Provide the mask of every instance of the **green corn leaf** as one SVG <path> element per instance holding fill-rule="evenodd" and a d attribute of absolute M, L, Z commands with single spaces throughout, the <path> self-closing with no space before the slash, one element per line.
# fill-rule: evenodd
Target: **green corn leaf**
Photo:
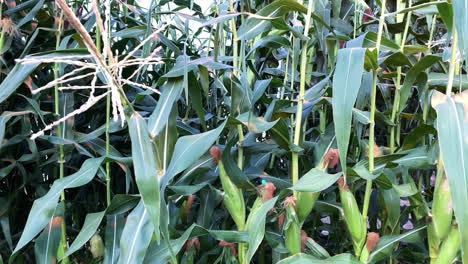
<path fill-rule="evenodd" d="M 209 235 L 213 236 L 217 240 L 223 240 L 227 242 L 239 243 L 242 242 L 249 242 L 249 236 L 248 232 L 231 231 L 209 230 L 202 227 L 196 224 L 192 224 L 189 228 L 184 231 L 179 238 L 169 241 L 172 248 L 176 253 L 180 251 L 183 247 L 187 240 L 195 237 L 199 237 Z M 168 249 L 167 244 L 163 243 L 158 244 L 154 240 L 149 247 L 143 263 L 147 264 L 158 263 L 167 263 L 170 259 L 170 254 Z"/>
<path fill-rule="evenodd" d="M 461 236 L 463 257 L 463 261 L 468 263 L 468 211 L 465 206 L 468 204 L 468 143 L 466 139 L 468 138 L 468 113 L 466 109 L 468 108 L 468 91 L 450 97 L 439 92 L 435 91 L 431 98 L 431 102 L 437 113 L 437 129 L 439 137 L 439 144 L 447 177 L 449 182 L 452 198 L 455 216 L 458 223 Z"/>
<path fill-rule="evenodd" d="M 282 16 L 288 12 L 292 11 L 296 11 L 306 13 L 307 9 L 302 5 L 294 0 L 277 0 L 263 8 L 256 13 L 258 15 L 270 18 L 274 18 Z M 270 20 L 260 20 L 257 18 L 250 17 L 252 18 L 248 18 L 238 30 L 238 38 L 241 40 L 248 40 L 254 38 L 264 32 L 269 30 L 272 26 Z"/>
<path fill-rule="evenodd" d="M 169 118 L 172 108 L 177 100 L 180 96 L 184 86 L 182 77 L 175 79 L 170 79 L 166 82 L 162 88 L 162 93 L 157 105 L 155 109 L 149 118 L 148 123 L 148 130 L 153 138 L 159 134 L 166 124 Z"/>
<path fill-rule="evenodd" d="M 106 212 L 107 215 L 112 215 L 121 214 L 126 212 L 132 209 L 137 205 L 140 200 L 140 197 L 132 195 L 128 195 L 118 194 L 113 197 L 111 202 L 109 206 L 107 207 Z"/>
<path fill-rule="evenodd" d="M 417 80 L 420 73 L 421 73 L 433 65 L 441 60 L 441 57 L 433 55 L 428 55 L 423 58 L 410 69 L 406 75 L 406 77 L 400 91 L 400 96 L 399 107 L 398 112 L 402 112 L 406 106 L 408 100 L 410 96 L 413 85 Z"/>
<path fill-rule="evenodd" d="M 359 264 L 360 262 L 354 258 L 351 254 L 347 253 L 341 254 L 325 259 L 319 259 L 309 255 L 302 253 L 300 253 L 284 259 L 278 262 L 278 264 L 326 264 L 330 263 L 337 264 Z"/>
<path fill-rule="evenodd" d="M 167 185 L 172 178 L 177 174 L 181 172 L 189 167 L 195 162 L 206 152 L 207 152 L 219 136 L 223 130 L 226 124 L 226 121 L 217 128 L 207 132 L 194 135 L 186 136 L 179 138 L 175 146 L 174 153 L 171 160 L 166 173 L 163 177 L 161 187 L 164 190 Z"/>
<path fill-rule="evenodd" d="M 256 210 L 252 216 L 249 216 L 250 221 L 249 222 L 247 228 L 249 236 L 249 241 L 247 254 L 248 262 L 249 264 L 251 260 L 263 239 L 265 231 L 265 225 L 267 213 L 273 208 L 275 204 L 279 197 L 277 196 L 266 202 L 257 210 Z"/>
<path fill-rule="evenodd" d="M 248 127 L 249 131 L 256 134 L 264 132 L 269 130 L 276 125 L 276 123 L 280 120 L 276 120 L 272 122 L 267 122 L 264 118 L 255 116 L 254 114 L 250 112 L 246 112 L 236 117 L 237 120 L 241 122 Z"/>
<path fill-rule="evenodd" d="M 12 117 L 34 113 L 31 111 L 24 111 L 14 112 L 4 111 L 0 116 L 0 148 L 1 148 L 5 133 L 6 128 L 6 124 Z"/>
<path fill-rule="evenodd" d="M 367 262 L 368 263 L 374 263 L 373 260 L 375 258 L 381 253 L 383 253 L 385 249 L 393 245 L 393 244 L 408 238 L 409 237 L 425 229 L 428 226 L 421 226 L 423 227 L 416 228 L 412 230 L 402 234 L 398 235 L 393 235 L 385 236 L 381 237 L 376 247 L 372 253 L 371 253 Z"/>
<path fill-rule="evenodd" d="M 56 180 L 46 195 L 36 200 L 35 200 L 28 217 L 27 221 L 20 239 L 14 251 L 16 253 L 29 242 L 47 225 L 54 210 L 58 203 L 58 200 L 62 191 L 69 188 L 75 188 L 86 184 L 91 181 L 97 172 L 104 158 L 92 158 L 85 161 L 79 171 L 69 176 L 62 179 Z"/>
<path fill-rule="evenodd" d="M 121 264 L 125 264 L 142 263 L 154 232 L 154 226 L 151 222 L 150 216 L 142 201 L 140 202 L 127 218 L 121 237 L 120 244 L 120 255 L 118 263 Z"/>
<path fill-rule="evenodd" d="M 277 48 L 284 47 L 285 48 L 290 46 L 290 42 L 287 38 L 277 35 L 268 35 L 255 42 L 252 47 L 248 54 L 246 56 L 247 58 L 251 54 L 257 49 L 263 47 L 273 48 Z"/>
<path fill-rule="evenodd" d="M 111 215 L 107 217 L 107 222 L 105 230 L 105 250 L 103 264 L 113 264 L 117 263 L 120 251 L 120 247 L 119 242 L 121 239 L 123 229 L 125 224 L 123 214 L 118 215 Z"/>
<path fill-rule="evenodd" d="M 34 248 L 35 253 L 36 263 L 41 264 L 47 264 L 52 263 L 56 260 L 57 256 L 57 251 L 59 247 L 61 240 L 62 229 L 61 228 L 61 221 L 54 221 L 54 219 L 63 219 L 64 209 L 64 204 L 60 202 L 54 210 L 54 212 L 50 219 L 49 223 L 35 241 Z"/>
<path fill-rule="evenodd" d="M 455 0 L 452 2 L 453 8 L 453 15 L 456 29 L 458 34 L 459 44 L 459 48 L 464 57 L 464 60 L 468 60 L 468 2 L 465 0 Z"/>
<path fill-rule="evenodd" d="M 40 63 L 23 64 L 17 63 L 0 85 L 0 103 L 6 100 L 10 95 L 16 91 L 16 90 L 36 68 Z M 64 50 L 51 52 L 41 53 L 36 54 L 25 57 L 25 59 L 43 59 L 55 57 L 65 56 L 82 55 L 87 54 L 87 50 L 75 49 L 70 50 Z"/>
<path fill-rule="evenodd" d="M 200 65 L 213 70 L 232 69 L 233 67 L 226 64 L 221 63 L 217 62 L 211 57 L 205 57 L 193 60 L 191 60 L 187 55 L 182 55 L 177 58 L 177 62 L 175 66 L 167 73 L 162 77 L 170 78 L 181 77 L 186 73 L 191 72 L 197 70 Z"/>
<path fill-rule="evenodd" d="M 82 228 L 80 232 L 62 258 L 63 259 L 69 256 L 78 250 L 83 246 L 84 246 L 86 242 L 90 240 L 91 238 L 96 232 L 106 212 L 106 211 L 100 212 L 87 214 L 85 221 Z"/>
<path fill-rule="evenodd" d="M 360 48 L 347 48 L 338 51 L 337 62 L 335 72 L 333 78 L 333 97 L 332 101 L 333 109 L 333 116 L 335 127 L 336 138 L 340 154 L 340 160 L 343 171 L 346 171 L 346 160 L 351 130 L 352 116 L 352 110 L 356 100 L 361 83 L 363 71 L 365 54 L 366 49 Z"/>
<path fill-rule="evenodd" d="M 324 190 L 331 186 L 334 183 L 341 177 L 343 173 L 341 172 L 334 174 L 330 174 L 326 173 L 319 169 L 313 168 L 299 179 L 298 183 L 291 187 L 290 189 L 295 191 L 304 192 L 319 192 Z"/>
<path fill-rule="evenodd" d="M 159 232 L 160 218 L 159 220 L 160 202 L 159 183 L 160 179 L 158 176 L 158 169 L 154 152 L 153 145 L 150 138 L 147 127 L 146 122 L 138 113 L 134 113 L 130 118 L 128 123 L 132 149 L 133 164 L 136 182 L 142 198 L 142 200 L 153 224 L 156 232 L 157 239 L 159 239 Z"/>

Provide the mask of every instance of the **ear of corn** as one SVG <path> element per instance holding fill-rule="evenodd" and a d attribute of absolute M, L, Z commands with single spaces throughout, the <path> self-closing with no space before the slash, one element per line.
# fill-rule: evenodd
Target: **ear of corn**
<path fill-rule="evenodd" d="M 102 239 L 100 235 L 98 234 L 96 234 L 91 238 L 90 243 L 90 248 L 93 258 L 100 258 L 104 256 L 104 244 Z"/>
<path fill-rule="evenodd" d="M 219 148 L 213 147 L 211 151 L 214 161 L 218 162 L 219 175 L 223 189 L 225 193 L 223 199 L 224 204 L 234 221 L 240 231 L 244 230 L 245 224 L 246 212 L 244 199 L 243 195 L 242 190 L 233 183 L 227 173 L 225 169 L 222 161 L 220 157 L 221 156 Z"/>
<path fill-rule="evenodd" d="M 360 256 L 360 253 L 365 241 L 366 237 L 366 226 L 354 196 L 350 191 L 348 186 L 345 182 L 343 177 L 338 180 L 341 203 L 344 211 L 344 218 L 349 232 L 351 236 L 356 256 Z"/>
<path fill-rule="evenodd" d="M 434 227 L 434 234 L 438 239 L 442 241 L 448 234 L 450 230 L 452 219 L 453 214 L 453 210 L 451 196 L 448 182 L 447 178 L 444 174 L 443 169 L 438 171 L 442 173 L 442 177 L 438 177 L 435 188 L 433 204 L 432 211 L 432 223 Z"/>
<path fill-rule="evenodd" d="M 296 201 L 297 208 L 297 212 L 298 220 L 301 227 L 304 222 L 312 210 L 320 194 L 319 192 L 299 192 L 297 196 L 297 203 Z"/>
<path fill-rule="evenodd" d="M 311 192 L 299 192 L 296 197 L 297 213 L 300 225 L 301 227 L 304 222 L 312 210 L 320 194 L 318 191 L 317 193 Z M 339 151 L 336 149 L 329 149 L 325 155 L 322 158 L 316 167 L 318 169 L 325 172 L 328 168 L 332 168 L 336 167 L 339 162 Z"/>
<path fill-rule="evenodd" d="M 437 258 L 434 263 L 435 264 L 448 264 L 452 263 L 455 259 L 460 249 L 461 242 L 460 233 L 458 227 L 459 226 L 453 226 L 444 242 L 442 243 L 439 254 Z"/>
<path fill-rule="evenodd" d="M 219 175 L 221 182 L 222 186 L 224 190 L 223 202 L 229 213 L 233 219 L 239 231 L 244 231 L 246 224 L 246 211 L 244 199 L 242 190 L 233 183 L 230 178 L 226 171 L 221 158 L 222 154 L 218 147 L 211 147 L 210 153 L 215 163 L 218 163 Z M 239 253 L 238 259 L 241 264 L 246 264 L 246 257 L 248 246 L 246 243 L 240 243 L 238 249 Z"/>
<path fill-rule="evenodd" d="M 285 233 L 285 243 L 286 247 L 290 252 L 291 255 L 296 254 L 301 252 L 301 231 L 298 218 L 295 207 L 295 202 L 293 197 L 288 197 L 285 202 L 286 218 L 285 223 L 283 229 Z"/>
<path fill-rule="evenodd" d="M 441 240 L 437 238 L 437 237 L 434 230 L 434 225 L 433 223 L 429 223 L 428 226 L 428 238 L 429 254 L 431 261 L 436 260 L 439 254 L 439 249 L 441 242 Z"/>
<path fill-rule="evenodd" d="M 447 237 L 451 229 L 453 214 L 453 208 L 449 185 L 441 159 L 440 158 L 438 165 L 437 175 L 433 197 L 432 212 L 430 222 L 428 226 L 428 236 L 429 254 L 431 259 L 434 260 L 438 258 L 442 241 Z"/>

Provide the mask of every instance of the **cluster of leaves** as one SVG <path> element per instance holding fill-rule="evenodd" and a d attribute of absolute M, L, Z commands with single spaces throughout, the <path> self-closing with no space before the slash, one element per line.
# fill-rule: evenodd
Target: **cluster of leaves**
<path fill-rule="evenodd" d="M 468 4 L 464 1 L 443 2 L 318 0 L 232 1 L 216 0 L 204 11 L 194 0 L 153 0 L 147 10 L 134 1 L 100 1 L 103 9 L 95 12 L 89 0 L 67 1 L 78 19 L 104 54 L 107 42 L 117 63 L 129 56 L 136 59 L 159 57 L 162 63 L 115 68 L 119 76 L 130 80 L 119 88 L 127 120 L 113 120 L 111 98 L 106 89 L 72 89 L 78 87 L 114 85 L 103 74 L 89 75 L 56 85 L 37 94 L 33 91 L 77 69 L 77 62 L 93 62 L 84 36 L 55 2 L 48 0 L 0 0 L 0 225 L 0 263 L 165 263 L 447 263 L 468 258 L 468 215 L 464 207 L 468 202 L 468 94 L 464 91 L 468 85 L 464 61 L 468 58 Z M 34 139 L 30 136 L 84 105 L 95 93 L 106 98 Z M 220 179 L 224 174 L 241 196 L 244 228 L 226 198 L 231 191 Z M 296 212 L 303 232 L 301 253 L 292 252 L 290 230 L 297 223 Z M 97 27 L 99 11 L 109 25 L 107 35 Z M 276 193 L 264 200 L 264 187 L 272 182 Z M 377 233 L 373 243 L 354 237 Z M 358 233 L 352 224 L 357 215 L 363 227 Z M 209 152 L 213 145 L 222 150 L 221 156 Z"/>

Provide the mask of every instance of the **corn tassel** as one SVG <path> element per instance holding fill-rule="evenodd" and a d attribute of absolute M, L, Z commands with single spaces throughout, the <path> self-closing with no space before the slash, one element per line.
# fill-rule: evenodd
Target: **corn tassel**
<path fill-rule="evenodd" d="M 348 186 L 344 180 L 344 178 L 340 178 L 338 181 L 341 202 L 344 212 L 344 218 L 349 232 L 351 236 L 356 257 L 359 257 L 364 244 L 365 243 L 367 230 L 366 229 L 366 225 L 360 211 L 354 196 L 350 191 Z"/>
<path fill-rule="evenodd" d="M 455 259 L 457 255 L 460 248 L 461 242 L 460 233 L 458 229 L 458 226 L 453 226 L 444 242 L 442 243 L 439 254 L 437 258 L 434 263 L 435 264 L 448 264 L 452 263 Z"/>

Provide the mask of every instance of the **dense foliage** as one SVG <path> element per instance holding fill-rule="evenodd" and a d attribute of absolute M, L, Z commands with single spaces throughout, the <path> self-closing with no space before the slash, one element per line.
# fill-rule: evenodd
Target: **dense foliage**
<path fill-rule="evenodd" d="M 133 0 L 0 0 L 0 263 L 372 263 L 468 263 L 468 97 L 465 61 L 468 57 L 468 4 L 467 0 L 440 1 L 278 0 L 215 0 L 206 10 L 192 0 L 152 0 L 148 10 Z"/>

